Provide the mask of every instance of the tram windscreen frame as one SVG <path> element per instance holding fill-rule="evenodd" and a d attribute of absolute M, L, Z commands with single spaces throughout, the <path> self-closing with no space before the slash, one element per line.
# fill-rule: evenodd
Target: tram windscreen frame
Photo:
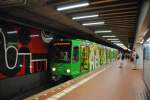
<path fill-rule="evenodd" d="M 54 62 L 57 63 L 70 63 L 71 61 L 71 43 L 69 42 L 55 42 L 53 45 L 53 49 L 54 47 L 53 52 L 55 53 L 54 58 Z"/>

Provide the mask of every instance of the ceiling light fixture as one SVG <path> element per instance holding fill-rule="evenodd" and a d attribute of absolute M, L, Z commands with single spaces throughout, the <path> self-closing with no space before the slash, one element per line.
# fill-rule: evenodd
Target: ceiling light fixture
<path fill-rule="evenodd" d="M 89 3 L 87 2 L 82 2 L 84 3 L 75 4 L 63 6 L 57 8 L 57 11 L 61 11 L 66 10 L 78 8 L 82 7 L 89 6 Z"/>
<path fill-rule="evenodd" d="M 113 40 L 111 41 L 116 40 L 120 40 L 118 39 L 106 39 L 109 40 Z"/>
<path fill-rule="evenodd" d="M 125 50 L 129 49 L 123 44 L 121 43 L 113 43 L 120 47 L 124 49 Z"/>
<path fill-rule="evenodd" d="M 111 33 L 113 31 L 109 30 L 104 30 L 100 31 L 95 31 L 95 33 Z"/>
<path fill-rule="evenodd" d="M 7 34 L 15 34 L 19 31 L 8 31 Z"/>
<path fill-rule="evenodd" d="M 110 42 L 116 43 L 120 43 L 120 41 L 112 41 Z"/>
<path fill-rule="evenodd" d="M 128 51 L 131 51 L 131 49 L 128 49 Z"/>
<path fill-rule="evenodd" d="M 113 43 L 120 46 L 122 45 L 123 46 L 125 44 L 119 43 Z"/>
<path fill-rule="evenodd" d="M 114 36 L 110 35 L 112 36 L 105 35 L 107 36 L 102 36 L 102 37 L 106 38 L 109 37 L 113 37 L 111 38 L 115 37 L 117 36 Z"/>
<path fill-rule="evenodd" d="M 103 22 L 92 22 L 90 23 L 84 23 L 81 25 L 86 26 L 100 25 L 103 25 L 105 23 Z"/>
<path fill-rule="evenodd" d="M 84 16 L 78 16 L 71 18 L 74 20 L 81 19 L 92 18 L 100 16 L 97 14 L 94 15 L 90 15 Z"/>

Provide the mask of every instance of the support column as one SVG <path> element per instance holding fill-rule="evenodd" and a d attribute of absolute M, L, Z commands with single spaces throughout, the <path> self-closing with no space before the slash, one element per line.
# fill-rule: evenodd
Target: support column
<path fill-rule="evenodd" d="M 139 55 L 139 59 L 137 59 L 137 68 L 142 69 L 143 69 L 143 45 L 141 44 L 137 44 L 135 48 L 136 53 Z"/>

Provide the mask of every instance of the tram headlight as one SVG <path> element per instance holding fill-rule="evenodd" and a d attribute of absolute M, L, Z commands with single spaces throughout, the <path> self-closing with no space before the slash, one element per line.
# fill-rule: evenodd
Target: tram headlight
<path fill-rule="evenodd" d="M 66 72 L 69 73 L 70 73 L 70 69 L 67 69 Z"/>
<path fill-rule="evenodd" d="M 56 71 L 56 68 L 52 68 L 52 71 Z"/>

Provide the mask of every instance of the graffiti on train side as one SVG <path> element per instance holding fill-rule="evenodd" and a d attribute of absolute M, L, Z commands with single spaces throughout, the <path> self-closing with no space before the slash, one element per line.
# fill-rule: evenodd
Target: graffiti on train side
<path fill-rule="evenodd" d="M 16 69 L 20 69 L 21 68 L 17 67 L 18 61 L 18 52 L 16 47 L 14 46 L 12 46 L 6 47 L 6 38 L 3 32 L 0 32 L 0 72 L 1 72 L 6 75 L 8 76 L 10 75 L 14 75 L 19 71 Z"/>
<path fill-rule="evenodd" d="M 8 38 L 9 37 L 12 35 L 7 36 L 9 35 L 1 31 L 0 32 L 0 80 L 8 77 L 17 76 L 22 76 L 24 75 L 33 73 L 38 72 L 47 71 L 47 56 L 46 58 L 47 51 L 46 44 L 42 41 L 41 37 L 37 37 L 39 35 L 35 35 L 33 34 L 37 34 L 38 31 L 34 30 L 29 30 L 25 29 L 21 28 L 23 29 L 19 29 L 15 35 L 16 42 L 13 45 L 12 40 L 13 40 L 12 37 L 10 42 Z M 37 36 L 36 37 L 32 37 L 35 36 Z M 38 45 L 35 44 L 39 43 L 38 44 Z"/>

